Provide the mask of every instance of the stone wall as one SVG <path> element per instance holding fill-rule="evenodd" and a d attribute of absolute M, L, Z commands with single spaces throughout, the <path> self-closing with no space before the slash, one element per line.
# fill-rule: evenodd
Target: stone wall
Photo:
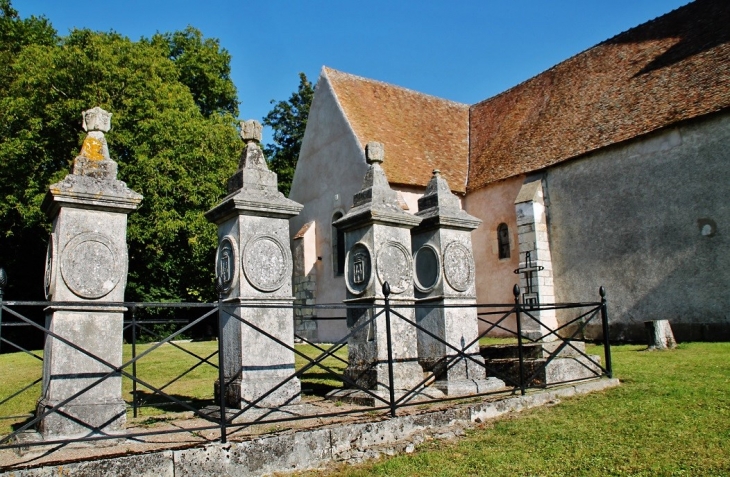
<path fill-rule="evenodd" d="M 556 294 L 559 302 L 597 300 L 600 285 L 607 287 L 612 339 L 645 341 L 644 320 L 668 319 L 678 340 L 730 340 L 730 294 L 726 291 L 730 278 L 730 201 L 727 194 L 730 181 L 730 115 L 727 111 L 689 122 L 552 167 L 547 172 L 544 180 Z M 588 337 L 600 335 L 599 325 L 587 331 Z"/>

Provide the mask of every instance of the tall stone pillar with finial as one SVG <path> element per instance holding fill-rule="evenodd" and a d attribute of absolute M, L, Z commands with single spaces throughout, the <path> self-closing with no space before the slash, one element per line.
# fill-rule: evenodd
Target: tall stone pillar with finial
<path fill-rule="evenodd" d="M 111 114 L 98 107 L 83 112 L 83 127 L 87 134 L 79 154 L 74 161 L 73 172 L 62 181 L 51 185 L 41 207 L 52 221 L 52 230 L 48 246 L 45 277 L 45 291 L 48 301 L 65 303 L 51 306 L 46 310 L 46 322 L 48 330 L 98 358 L 94 358 L 49 335 L 45 341 L 42 395 L 37 407 L 39 415 L 49 412 L 40 422 L 39 430 L 46 440 L 61 437 L 115 433 L 123 429 L 125 422 L 125 404 L 122 398 L 121 375 L 110 368 L 122 364 L 122 333 L 124 308 L 110 303 L 124 301 L 128 262 L 126 238 L 127 215 L 138 207 L 143 197 L 117 179 L 117 164 L 110 157 L 104 133 L 110 130 Z"/>
<path fill-rule="evenodd" d="M 384 302 L 383 285 L 387 281 L 391 290 L 390 303 L 401 314 L 413 322 L 414 318 L 413 278 L 410 239 L 410 229 L 420 223 L 421 219 L 402 210 L 395 191 L 391 189 L 381 165 L 384 159 L 384 148 L 381 143 L 371 142 L 366 145 L 366 159 L 370 166 L 365 176 L 361 191 L 354 196 L 354 204 L 350 211 L 333 224 L 344 232 L 346 254 L 345 273 L 347 303 L 368 306 L 348 309 L 348 326 L 352 333 L 348 341 L 349 364 L 344 374 L 349 381 L 382 397 L 388 397 L 390 382 L 388 368 L 388 350 L 385 315 L 381 314 L 369 324 L 365 325 Z M 423 372 L 418 363 L 416 328 L 395 315 L 391 316 L 393 373 L 393 387 L 397 395 L 416 386 L 423 378 Z M 383 404 L 368 394 L 345 390 L 334 394 L 330 398 L 347 399 L 367 404 Z"/>
<path fill-rule="evenodd" d="M 219 243 L 216 261 L 216 275 L 224 306 L 223 324 L 220 333 L 223 350 L 223 363 L 227 406 L 242 408 L 252 404 L 258 407 L 277 407 L 298 402 L 300 395 L 300 381 L 291 377 L 294 372 L 294 354 L 287 346 L 292 347 L 294 337 L 292 303 L 292 259 L 289 243 L 289 218 L 297 216 L 303 206 L 284 197 L 277 189 L 277 175 L 268 169 L 260 145 L 262 125 L 252 120 L 241 123 L 241 135 L 246 145 L 239 164 L 239 169 L 228 181 L 228 196 L 206 214 L 208 220 L 217 224 Z M 216 395 L 220 389 L 220 383 L 216 383 Z"/>
<path fill-rule="evenodd" d="M 415 264 L 415 296 L 417 300 L 416 317 L 417 323 L 430 333 L 418 330 L 418 346 L 419 360 L 425 370 L 433 372 L 436 377 L 434 386 L 449 395 L 462 395 L 478 393 L 503 387 L 505 383 L 495 378 L 487 378 L 479 348 L 475 288 L 475 270 L 471 238 L 471 233 L 482 221 L 468 214 L 461 209 L 458 197 L 451 193 L 449 186 L 438 170 L 434 170 L 423 197 L 418 200 L 418 211 L 415 215 L 422 219 L 421 223 L 411 230 L 413 252 Z M 456 349 L 469 357 L 460 357 Z"/>

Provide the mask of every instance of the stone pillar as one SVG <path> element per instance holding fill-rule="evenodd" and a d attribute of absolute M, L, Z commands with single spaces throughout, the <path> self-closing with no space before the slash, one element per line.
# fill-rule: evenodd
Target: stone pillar
<path fill-rule="evenodd" d="M 418 200 L 419 211 L 415 215 L 422 218 L 422 222 L 411 230 L 413 256 L 415 263 L 415 296 L 417 300 L 416 319 L 418 324 L 438 337 L 440 341 L 422 330 L 418 330 L 418 349 L 419 361 L 425 371 L 433 372 L 436 377 L 435 387 L 450 395 L 472 394 L 503 387 L 505 383 L 495 378 L 485 379 L 485 368 L 471 360 L 457 357 L 457 352 L 447 346 L 442 341 L 466 353 L 483 365 L 478 339 L 478 322 L 474 279 L 475 269 L 472 251 L 471 231 L 477 228 L 482 221 L 461 210 L 458 197 L 451 193 L 449 186 L 438 170 L 433 170 L 433 176 L 422 198 Z M 461 305 L 466 307 L 448 308 L 449 305 Z"/>
<path fill-rule="evenodd" d="M 301 205 L 284 197 L 277 189 L 277 175 L 269 170 L 259 145 L 262 127 L 257 121 L 241 122 L 241 135 L 246 145 L 239 164 L 239 169 L 228 181 L 229 195 L 204 215 L 208 220 L 217 224 L 219 243 L 216 260 L 216 276 L 222 291 L 222 297 L 228 313 L 233 313 L 270 334 L 288 345 L 293 347 L 292 279 L 292 259 L 289 243 L 289 219 L 301 212 Z M 224 376 L 228 383 L 226 401 L 230 407 L 242 408 L 261 397 L 294 373 L 294 352 L 228 314 L 224 314 L 223 325 L 218 339 L 222 339 Z M 300 381 L 294 377 L 257 403 L 256 407 L 277 407 L 298 402 L 300 395 Z"/>
<path fill-rule="evenodd" d="M 355 195 L 352 209 L 333 224 L 345 232 L 346 261 L 345 265 L 346 295 L 348 304 L 372 306 L 376 308 L 349 308 L 347 314 L 348 329 L 354 330 L 372 317 L 384 303 L 382 284 L 387 281 L 391 288 L 390 302 L 395 309 L 411 321 L 415 319 L 413 308 L 398 308 L 399 305 L 414 305 L 410 231 L 421 219 L 402 210 L 395 191 L 391 190 L 381 164 L 384 158 L 383 144 L 371 142 L 366 147 L 366 157 L 370 166 L 364 179 L 361 191 Z M 381 314 L 375 321 L 355 332 L 348 340 L 349 364 L 344 374 L 359 386 L 386 398 L 389 394 L 388 354 L 385 315 Z M 422 369 L 418 363 L 416 328 L 392 314 L 391 319 L 393 346 L 394 389 L 399 393 L 414 387 L 423 379 Z M 370 404 L 380 403 L 363 396 L 360 402 Z M 332 396 L 340 399 L 343 395 Z"/>
<path fill-rule="evenodd" d="M 45 280 L 45 292 L 48 300 L 55 302 L 77 302 L 86 306 L 53 305 L 46 309 L 46 327 L 51 331 L 115 366 L 122 365 L 122 349 L 123 307 L 105 304 L 124 301 L 128 262 L 126 238 L 127 215 L 138 207 L 142 197 L 116 178 L 118 165 L 110 158 L 104 133 L 110 129 L 111 114 L 97 107 L 83 113 L 83 127 L 88 133 L 71 173 L 61 182 L 51 185 L 41 207 L 53 223 L 47 254 Z M 118 432 L 123 430 L 126 419 L 125 403 L 122 398 L 121 375 L 117 373 L 62 406 L 60 411 L 44 417 L 37 427 L 45 439 Z M 109 372 L 110 368 L 49 335 L 45 341 L 42 395 L 37 407 L 39 414 L 71 397 Z"/>
<path fill-rule="evenodd" d="M 523 184 L 515 202 L 521 263 L 519 268 L 526 269 L 530 265 L 526 258 L 528 251 L 531 259 L 532 270 L 526 272 L 532 274 L 530 284 L 526 273 L 520 273 L 520 286 L 523 293 L 523 304 L 540 303 L 551 304 L 555 302 L 553 279 L 553 269 L 549 241 L 543 190 L 541 181 L 537 180 Z M 553 330 L 557 329 L 557 320 L 555 310 L 532 310 L 526 310 L 540 322 L 539 323 L 527 316 L 522 317 L 522 329 L 524 334 L 529 337 L 535 339 L 548 333 L 547 327 Z M 558 338 L 554 335 L 545 336 L 544 341 L 552 341 Z"/>

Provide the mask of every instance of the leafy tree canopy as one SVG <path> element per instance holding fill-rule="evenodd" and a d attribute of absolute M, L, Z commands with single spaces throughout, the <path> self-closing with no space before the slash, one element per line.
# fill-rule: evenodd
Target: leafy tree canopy
<path fill-rule="evenodd" d="M 135 41 L 118 34 L 76 30 L 61 38 L 44 18 L 20 19 L 7 0 L 0 0 L 0 52 L 7 61 L 2 63 L 0 95 L 0 264 L 8 270 L 11 287 L 7 297 L 38 299 L 42 292 L 45 249 L 51 224 L 39 209 L 49 185 L 68 175 L 85 135 L 81 128 L 81 112 L 97 105 L 112 113 L 112 130 L 106 135 L 111 156 L 119 165 L 119 178 L 145 197 L 140 208 L 129 216 L 128 240 L 130 261 L 127 300 L 209 300 L 215 297 L 213 282 L 213 257 L 217 240 L 215 226 L 207 223 L 202 214 L 224 196 L 226 179 L 234 172 L 242 145 L 236 127 L 237 100 L 235 88 L 228 76 L 230 56 L 215 40 L 204 39 L 195 28 Z"/>
<path fill-rule="evenodd" d="M 292 94 L 288 101 L 270 102 L 275 105 L 263 120 L 263 124 L 272 127 L 275 133 L 273 137 L 275 144 L 266 144 L 264 152 L 270 163 L 270 169 L 277 173 L 279 190 L 285 195 L 289 194 L 306 127 L 307 120 L 314 92 L 314 87 L 307 79 L 305 73 L 299 73 L 300 80 L 298 90 Z"/>

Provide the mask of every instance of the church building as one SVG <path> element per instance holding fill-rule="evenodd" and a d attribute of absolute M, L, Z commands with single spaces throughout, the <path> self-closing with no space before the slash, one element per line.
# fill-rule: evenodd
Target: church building
<path fill-rule="evenodd" d="M 383 168 L 405 211 L 414 213 L 434 169 L 441 172 L 465 211 L 483 222 L 472 234 L 478 304 L 504 304 L 513 302 L 512 288 L 521 278 L 513 272 L 528 261 L 541 269 L 528 298 L 542 303 L 598 301 L 598 287 L 607 289 L 612 339 L 643 341 L 645 320 L 668 319 L 678 340 L 730 340 L 730 46 L 730 3 L 723 0 L 698 0 L 605 41 L 496 96 L 470 106 L 324 67 L 318 81 L 289 198 L 304 205 L 301 214 L 291 220 L 295 296 L 301 304 L 341 303 L 345 297 L 343 236 L 332 224 L 349 210 L 367 169 L 364 148 L 370 140 L 384 144 L 385 154 Z M 297 334 L 321 342 L 337 340 L 347 332 L 345 321 L 342 310 L 302 309 L 296 315 Z M 599 336 L 601 329 L 587 329 L 587 338 Z"/>

